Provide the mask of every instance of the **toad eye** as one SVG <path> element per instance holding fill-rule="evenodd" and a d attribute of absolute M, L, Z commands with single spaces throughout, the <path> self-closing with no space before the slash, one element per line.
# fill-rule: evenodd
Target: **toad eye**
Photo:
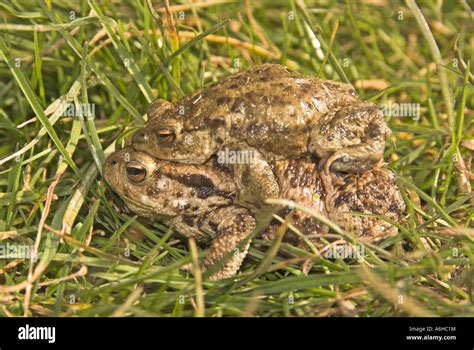
<path fill-rule="evenodd" d="M 157 136 L 160 143 L 172 143 L 176 138 L 175 132 L 173 130 L 169 129 L 161 129 L 157 131 Z"/>
<path fill-rule="evenodd" d="M 133 162 L 128 162 L 126 166 L 126 170 L 128 178 L 134 182 L 141 182 L 146 179 L 147 172 L 146 168 L 141 164 L 137 162 L 131 161 Z"/>

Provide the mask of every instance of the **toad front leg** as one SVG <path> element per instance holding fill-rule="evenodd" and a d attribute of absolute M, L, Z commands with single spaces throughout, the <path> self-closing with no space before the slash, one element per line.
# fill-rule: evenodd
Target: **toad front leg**
<path fill-rule="evenodd" d="M 231 252 L 232 255 L 219 270 L 210 276 L 210 280 L 217 280 L 235 275 L 239 269 L 248 251 L 250 245 L 250 241 L 245 243 L 243 247 L 239 247 L 239 244 L 250 235 L 255 228 L 256 223 L 254 218 L 247 209 L 231 206 L 217 209 L 209 214 L 203 224 L 202 229 L 215 229 L 216 235 L 212 242 L 209 250 L 203 262 L 203 269 L 207 270 L 222 259 Z"/>
<path fill-rule="evenodd" d="M 253 209 L 261 210 L 266 198 L 279 198 L 279 186 L 271 167 L 260 152 L 253 148 L 240 143 L 230 145 L 224 150 L 218 152 L 218 163 L 226 165 L 232 169 L 234 181 L 238 190 L 238 195 L 235 202 L 245 207 Z"/>
<path fill-rule="evenodd" d="M 201 268 L 204 272 L 217 264 L 229 254 L 231 255 L 221 267 L 208 278 L 212 280 L 217 280 L 235 275 L 239 269 L 249 249 L 250 241 L 239 247 L 239 244 L 249 236 L 255 228 L 256 223 L 254 218 L 247 209 L 235 206 L 225 206 L 217 209 L 200 217 L 182 218 L 177 219 L 172 225 L 185 236 L 197 238 L 198 241 L 206 241 L 209 233 L 213 237 L 207 254 L 201 264 Z"/>

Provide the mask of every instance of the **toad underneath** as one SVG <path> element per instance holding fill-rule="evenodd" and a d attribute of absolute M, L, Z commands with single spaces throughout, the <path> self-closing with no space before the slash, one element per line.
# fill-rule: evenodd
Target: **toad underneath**
<path fill-rule="evenodd" d="M 186 238 L 193 237 L 201 245 L 208 245 L 208 252 L 201 264 L 204 271 L 230 253 L 235 252 L 219 270 L 211 275 L 211 279 L 219 279 L 232 276 L 239 270 L 251 242 L 247 242 L 236 254 L 235 248 L 252 233 L 259 218 L 259 212 L 236 203 L 238 189 L 230 173 L 213 159 L 202 165 L 186 164 L 161 160 L 128 147 L 111 154 L 106 160 L 104 167 L 104 178 L 111 187 L 124 201 L 131 210 L 140 216 L 162 222 Z M 395 183 L 396 177 L 391 171 L 379 166 L 359 174 L 333 173 L 338 180 L 332 196 L 327 199 L 317 162 L 313 159 L 276 160 L 269 163 L 278 185 L 280 196 L 306 206 L 315 212 L 325 216 L 363 242 L 373 242 L 396 233 L 398 228 L 377 217 L 351 215 L 351 211 L 383 216 L 396 222 L 402 218 L 405 205 Z M 320 249 L 327 245 L 328 227 L 309 214 L 287 207 L 276 213 L 282 217 L 291 217 L 291 224 L 305 236 L 298 235 L 289 230 L 285 236 L 285 241 L 295 245 L 303 245 L 303 238 L 309 239 Z M 274 239 L 280 223 L 274 220 L 262 235 L 263 239 Z M 324 206 L 324 200 L 330 204 Z"/>

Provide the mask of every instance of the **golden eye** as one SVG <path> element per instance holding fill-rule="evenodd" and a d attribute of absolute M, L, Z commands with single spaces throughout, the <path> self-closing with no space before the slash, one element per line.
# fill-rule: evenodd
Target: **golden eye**
<path fill-rule="evenodd" d="M 176 138 L 176 136 L 174 131 L 170 129 L 161 129 L 157 131 L 157 135 L 159 142 L 164 143 L 172 143 Z"/>
<path fill-rule="evenodd" d="M 146 179 L 147 171 L 145 167 L 141 164 L 137 162 L 131 161 L 126 164 L 126 170 L 128 178 L 134 182 L 140 182 Z"/>

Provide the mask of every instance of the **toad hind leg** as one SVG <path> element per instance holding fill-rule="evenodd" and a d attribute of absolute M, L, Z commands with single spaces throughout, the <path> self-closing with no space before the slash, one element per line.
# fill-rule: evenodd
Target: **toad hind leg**
<path fill-rule="evenodd" d="M 334 187 L 342 184 L 341 180 L 330 171 L 333 170 L 352 173 L 359 173 L 364 171 L 371 170 L 370 166 L 374 167 L 382 161 L 382 158 L 374 159 L 374 162 L 360 163 L 360 160 L 365 158 L 367 153 L 373 151 L 374 155 L 378 153 L 381 147 L 383 147 L 378 140 L 370 140 L 363 144 L 338 150 L 322 161 L 321 179 L 326 192 L 326 197 L 327 201 L 330 200 L 334 191 Z M 360 166 L 360 170 L 356 171 L 358 166 Z"/>
<path fill-rule="evenodd" d="M 390 133 L 389 129 L 380 110 L 374 104 L 364 102 L 354 107 L 343 107 L 327 114 L 317 123 L 313 127 L 310 133 L 309 151 L 320 158 L 324 159 L 324 170 L 327 176 L 330 169 L 350 173 L 357 173 L 373 168 L 382 158 L 386 139 Z"/>
<path fill-rule="evenodd" d="M 245 243 L 243 247 L 239 247 L 242 241 L 248 237 L 254 229 L 256 224 L 255 220 L 248 210 L 244 208 L 233 206 L 229 206 L 220 208 L 208 214 L 200 228 L 204 230 L 208 229 L 216 231 L 216 236 L 212 241 L 208 252 L 202 264 L 203 271 L 210 269 L 229 254 L 232 254 L 217 271 L 212 273 L 209 279 L 213 280 L 217 280 L 235 275 L 239 269 L 249 249 L 250 241 Z"/>

